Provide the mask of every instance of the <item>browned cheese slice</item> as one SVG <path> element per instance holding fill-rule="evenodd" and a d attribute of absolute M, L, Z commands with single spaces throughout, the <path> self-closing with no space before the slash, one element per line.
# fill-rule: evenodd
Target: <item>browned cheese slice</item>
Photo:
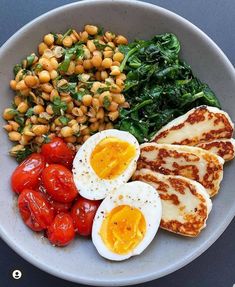
<path fill-rule="evenodd" d="M 148 168 L 151 170 L 167 175 L 180 175 L 196 181 L 203 185 L 210 196 L 214 196 L 219 191 L 220 183 L 223 177 L 223 166 L 224 160 L 220 157 L 212 153 L 197 147 L 186 146 L 182 145 L 161 144 L 153 143 L 141 144 L 141 152 L 140 157 L 137 163 L 137 169 Z"/>
<path fill-rule="evenodd" d="M 185 114 L 177 118 L 170 122 L 161 129 L 153 136 L 152 141 L 159 143 L 177 144 L 182 145 L 187 145 L 194 146 L 199 144 L 199 143 L 211 141 L 222 138 L 227 139 L 231 138 L 233 133 L 234 125 L 231 120 L 227 113 L 219 109 L 214 107 L 204 106 L 199 106 L 189 111 Z"/>
<path fill-rule="evenodd" d="M 162 209 L 161 228 L 181 235 L 193 237 L 197 236 L 206 225 L 206 221 L 210 212 L 212 207 L 212 203 L 204 187 L 197 182 L 181 176 L 164 175 L 147 169 L 142 169 L 135 172 L 132 179 L 143 181 L 151 185 L 156 189 L 160 196 L 162 204 Z"/>
<path fill-rule="evenodd" d="M 235 156 L 235 141 L 232 137 L 231 139 L 221 139 L 203 143 L 198 144 L 197 147 L 204 149 L 216 154 L 221 157 L 226 161 L 232 160 Z"/>

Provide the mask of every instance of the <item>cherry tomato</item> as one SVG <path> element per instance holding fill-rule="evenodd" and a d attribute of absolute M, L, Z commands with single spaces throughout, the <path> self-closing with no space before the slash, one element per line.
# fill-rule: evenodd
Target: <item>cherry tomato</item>
<path fill-rule="evenodd" d="M 48 228 L 47 230 L 47 234 L 48 238 L 52 244 L 59 246 L 63 246 L 67 245 L 74 239 L 75 235 L 75 231 L 73 226 L 73 222 L 71 216 L 67 213 L 60 213 L 62 214 L 57 214 L 52 223 Z"/>
<path fill-rule="evenodd" d="M 11 177 L 11 182 L 12 188 L 14 192 L 19 193 L 24 189 L 26 188 L 30 189 L 34 189 L 38 187 L 39 181 L 40 176 L 46 164 L 45 159 L 43 155 L 37 153 L 33 153 L 27 158 L 18 166 L 16 168 Z"/>
<path fill-rule="evenodd" d="M 46 229 L 52 222 L 54 218 L 54 214 L 49 203 L 44 199 L 40 193 L 33 190 L 28 189 L 24 189 L 20 194 L 18 198 L 18 205 L 21 216 L 26 225 L 35 231 L 40 231 Z"/>
<path fill-rule="evenodd" d="M 70 209 L 72 205 L 72 202 L 64 203 L 58 202 L 52 199 L 50 195 L 46 192 L 43 186 L 41 186 L 40 185 L 39 190 L 44 198 L 49 202 L 54 213 L 57 214 L 63 212 L 68 212 Z"/>
<path fill-rule="evenodd" d="M 99 206 L 101 202 L 102 201 L 98 201 L 90 200 L 80 197 L 73 206 L 71 210 L 71 216 L 72 216 L 75 229 L 78 233 L 79 234 L 83 236 L 89 236 L 91 233 L 93 221 L 94 217 Z"/>
<path fill-rule="evenodd" d="M 74 200 L 78 194 L 73 178 L 72 172 L 64 166 L 56 164 L 51 164 L 43 170 L 42 175 L 42 182 L 47 192 L 52 198 L 54 200 L 59 202 L 66 203 L 70 202 Z"/>
<path fill-rule="evenodd" d="M 70 149 L 64 141 L 60 138 L 57 137 L 53 139 L 52 138 L 51 142 L 42 145 L 41 153 L 45 156 L 48 163 L 56 163 L 61 164 L 65 166 L 70 169 L 72 168 L 72 165 L 75 154 L 75 152 Z"/>

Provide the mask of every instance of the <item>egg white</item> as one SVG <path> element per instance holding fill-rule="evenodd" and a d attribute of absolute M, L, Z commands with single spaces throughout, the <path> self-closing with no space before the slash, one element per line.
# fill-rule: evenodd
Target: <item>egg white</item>
<path fill-rule="evenodd" d="M 111 129 L 97 133 L 89 138 L 81 147 L 77 153 L 73 162 L 73 171 L 74 181 L 77 188 L 82 196 L 88 199 L 93 200 L 97 200 L 105 198 L 109 193 L 128 181 L 136 170 L 136 164 L 140 154 L 140 149 L 139 144 L 135 137 L 128 132 Z M 102 140 L 109 137 L 115 137 L 119 139 L 127 142 L 135 146 L 136 151 L 135 155 L 124 172 L 116 178 L 108 180 L 106 179 L 101 179 L 95 172 L 91 166 L 90 162 L 90 158 L 93 151 L 97 144 Z"/>
<path fill-rule="evenodd" d="M 159 195 L 155 189 L 150 185 L 140 181 L 134 181 L 121 185 L 116 191 L 109 194 L 103 201 L 99 207 L 96 214 L 93 222 L 92 233 L 92 240 L 99 254 L 105 258 L 110 260 L 119 261 L 127 259 L 133 256 L 138 255 L 143 252 L 146 248 L 151 242 L 155 236 L 159 227 L 160 222 L 162 214 L 162 208 L 161 201 Z M 141 242 L 131 251 L 127 254 L 118 254 L 113 252 L 106 246 L 101 237 L 100 232 L 101 227 L 104 219 L 107 214 L 111 212 L 111 210 L 120 205 L 128 205 L 139 209 L 142 213 L 145 219 L 146 223 L 146 232 Z"/>

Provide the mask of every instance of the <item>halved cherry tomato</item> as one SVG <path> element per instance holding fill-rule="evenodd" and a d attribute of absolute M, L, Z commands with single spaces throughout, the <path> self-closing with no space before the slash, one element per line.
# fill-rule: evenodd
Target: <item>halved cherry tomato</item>
<path fill-rule="evenodd" d="M 73 222 L 71 216 L 67 213 L 60 213 L 62 214 L 57 214 L 52 223 L 48 228 L 47 230 L 47 234 L 48 238 L 52 244 L 59 246 L 63 246 L 67 245 L 74 239 L 75 235 L 75 231 L 73 226 Z"/>
<path fill-rule="evenodd" d="M 58 164 L 51 164 L 43 170 L 42 175 L 42 181 L 44 188 L 45 186 L 46 191 L 54 200 L 59 202 L 66 203 L 70 202 L 74 200 L 78 194 L 73 178 L 72 172 L 70 170 L 63 166 Z"/>
<path fill-rule="evenodd" d="M 71 216 L 72 216 L 75 229 L 78 233 L 79 234 L 83 236 L 88 236 L 91 234 L 93 221 L 94 217 L 99 206 L 101 202 L 102 201 L 98 201 L 90 200 L 80 197 L 75 203 L 72 208 L 71 211 Z"/>
<path fill-rule="evenodd" d="M 70 209 L 72 205 L 72 202 L 64 203 L 59 202 L 52 199 L 52 198 L 45 190 L 43 186 L 41 186 L 40 185 L 39 190 L 44 198 L 49 202 L 54 213 L 57 214 L 63 212 L 68 212 Z"/>
<path fill-rule="evenodd" d="M 60 138 L 57 137 L 53 139 L 52 138 L 51 142 L 42 145 L 41 153 L 45 156 L 48 163 L 57 163 L 65 166 L 70 169 L 71 169 L 73 161 L 75 154 L 75 152 L 70 149 L 64 141 Z"/>
<path fill-rule="evenodd" d="M 45 159 L 43 155 L 37 153 L 33 153 L 27 158 L 18 166 L 16 168 L 11 177 L 11 182 L 12 188 L 14 192 L 18 193 L 22 192 L 22 190 L 26 188 L 31 189 L 36 189 L 39 183 L 39 178 L 42 172 L 46 165 L 46 163 Z"/>
<path fill-rule="evenodd" d="M 49 203 L 45 200 L 40 193 L 33 190 L 28 189 L 24 189 L 20 194 L 18 198 L 18 205 L 21 216 L 26 225 L 35 231 L 41 231 L 47 228 L 52 222 L 54 218 L 54 214 Z"/>

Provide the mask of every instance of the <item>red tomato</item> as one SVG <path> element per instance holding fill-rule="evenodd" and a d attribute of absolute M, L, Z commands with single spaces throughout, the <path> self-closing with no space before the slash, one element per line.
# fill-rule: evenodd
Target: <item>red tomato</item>
<path fill-rule="evenodd" d="M 79 234 L 83 236 L 89 236 L 91 233 L 93 221 L 94 217 L 99 206 L 101 202 L 102 201 L 98 201 L 90 200 L 80 197 L 73 206 L 71 212 L 71 216 L 72 216 L 75 229 L 78 233 Z"/>
<path fill-rule="evenodd" d="M 33 153 L 27 158 L 18 166 L 16 168 L 11 177 L 11 182 L 12 188 L 14 192 L 19 193 L 24 189 L 26 188 L 33 189 L 37 188 L 37 187 L 39 183 L 39 178 L 46 164 L 45 159 L 43 155 L 37 153 Z"/>
<path fill-rule="evenodd" d="M 52 198 L 54 200 L 59 202 L 66 203 L 70 202 L 74 200 L 78 194 L 73 178 L 72 172 L 64 166 L 56 164 L 51 164 L 43 170 L 42 175 L 42 182 L 47 192 Z"/>
<path fill-rule="evenodd" d="M 24 189 L 20 194 L 18 198 L 18 205 L 21 216 L 27 226 L 31 228 L 32 230 L 36 231 L 40 231 L 47 228 L 52 222 L 54 217 L 54 214 L 49 203 L 44 199 L 40 193 L 33 190 L 28 189 Z"/>
<path fill-rule="evenodd" d="M 46 192 L 43 186 L 41 186 L 40 185 L 39 190 L 44 198 L 49 202 L 54 213 L 57 214 L 63 212 L 68 212 L 70 209 L 72 205 L 72 202 L 64 203 L 58 202 L 52 199 L 50 195 L 47 193 Z"/>
<path fill-rule="evenodd" d="M 67 245 L 74 239 L 75 235 L 75 231 L 73 226 L 73 222 L 71 216 L 67 213 L 60 213 L 62 214 L 57 214 L 52 223 L 48 228 L 47 233 L 48 238 L 52 244 L 59 246 L 63 246 Z"/>
<path fill-rule="evenodd" d="M 42 145 L 41 153 L 45 156 L 48 163 L 56 163 L 61 164 L 65 166 L 70 169 L 72 166 L 73 161 L 75 154 L 75 152 L 70 149 L 64 141 L 60 138 L 57 137 L 53 139 L 52 138 L 51 142 Z"/>

